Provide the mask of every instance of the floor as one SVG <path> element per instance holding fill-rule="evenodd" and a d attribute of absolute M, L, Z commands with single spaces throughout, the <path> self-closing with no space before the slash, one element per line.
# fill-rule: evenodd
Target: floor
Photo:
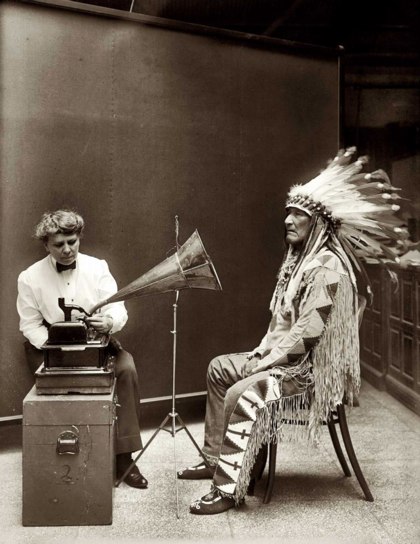
<path fill-rule="evenodd" d="M 375 499 L 373 503 L 366 502 L 355 477 L 343 477 L 326 429 L 320 446 L 316 449 L 287 444 L 278 448 L 277 475 L 271 504 L 262 504 L 266 475 L 258 485 L 254 497 L 247 497 L 245 505 L 216 516 L 192 516 L 188 510 L 189 503 L 209 490 L 209 481 L 179 481 L 177 486 L 174 477 L 174 448 L 178 469 L 198 460 L 196 449 L 184 431 L 178 432 L 175 441 L 169 433 L 160 432 L 139 462 L 140 468 L 149 481 L 149 490 L 135 490 L 123 484 L 114 491 L 113 525 L 56 527 L 21 527 L 21 425 L 0 425 L 0 456 L 2 471 L 2 503 L 0 513 L 0 543 L 50 543 L 145 542 L 161 541 L 174 542 L 221 542 L 237 540 L 243 542 L 264 542 L 338 544 L 420 544 L 420 418 L 386 393 L 377 390 L 365 382 L 360 398 L 360 406 L 348 412 L 350 430 L 357 456 Z M 188 414 L 181 414 L 194 438 L 201 444 L 203 428 L 202 422 L 189 422 Z M 144 431 L 145 440 L 156 430 L 152 428 Z M 178 488 L 179 519 L 177 515 L 176 492 Z"/>

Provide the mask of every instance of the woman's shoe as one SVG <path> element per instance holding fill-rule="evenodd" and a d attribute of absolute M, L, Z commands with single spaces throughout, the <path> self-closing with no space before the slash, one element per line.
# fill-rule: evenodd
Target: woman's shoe
<path fill-rule="evenodd" d="M 223 512 L 235 506 L 235 501 L 233 497 L 229 497 L 223 496 L 217 488 L 213 488 L 208 494 L 204 496 L 200 499 L 193 502 L 190 506 L 190 513 L 200 515 L 207 515 L 218 514 Z"/>
<path fill-rule="evenodd" d="M 136 465 L 134 465 L 123 481 L 128 485 L 135 488 L 140 489 L 145 489 L 148 487 L 148 483 L 147 479 L 143 476 Z M 123 475 L 125 471 L 120 474 L 119 478 Z"/>
<path fill-rule="evenodd" d="M 122 454 L 118 454 L 116 457 L 116 476 L 118 480 L 122 477 L 127 469 L 132 465 L 129 472 L 124 479 L 124 482 L 131 487 L 142 489 L 146 489 L 148 486 L 148 482 L 146 478 L 142 475 L 138 468 L 136 464 L 134 464 L 130 453 L 126 453 Z"/>

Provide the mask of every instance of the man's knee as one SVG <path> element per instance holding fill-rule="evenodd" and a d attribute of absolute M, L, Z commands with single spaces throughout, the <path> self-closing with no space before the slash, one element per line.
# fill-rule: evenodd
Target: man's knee
<path fill-rule="evenodd" d="M 207 377 L 213 377 L 215 373 L 216 369 L 219 365 L 219 358 L 217 357 L 215 358 L 213 358 L 210 362 L 207 369 Z"/>
<path fill-rule="evenodd" d="M 223 358 L 226 356 L 222 355 L 216 357 L 211 360 L 208 366 L 207 373 L 207 382 L 211 382 L 220 381 L 222 374 Z"/>

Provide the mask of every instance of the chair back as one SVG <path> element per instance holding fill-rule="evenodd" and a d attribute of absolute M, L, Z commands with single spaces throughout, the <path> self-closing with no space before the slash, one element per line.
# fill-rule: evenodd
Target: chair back
<path fill-rule="evenodd" d="M 367 299 L 363 296 L 358 294 L 358 326 L 360 330 L 360 328 L 363 318 L 365 307 L 366 309 Z"/>

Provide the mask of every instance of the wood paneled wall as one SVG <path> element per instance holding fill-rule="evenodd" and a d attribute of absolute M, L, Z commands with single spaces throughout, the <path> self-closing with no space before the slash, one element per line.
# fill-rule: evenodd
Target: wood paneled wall
<path fill-rule="evenodd" d="M 372 307 L 365 310 L 361 331 L 361 347 L 362 375 L 378 388 L 387 390 L 402 402 L 415 411 L 420 414 L 420 270 L 414 267 L 405 269 L 390 264 L 390 270 L 395 274 L 392 276 L 384 266 L 371 264 L 366 267 L 372 282 L 374 294 L 374 303 Z"/>

